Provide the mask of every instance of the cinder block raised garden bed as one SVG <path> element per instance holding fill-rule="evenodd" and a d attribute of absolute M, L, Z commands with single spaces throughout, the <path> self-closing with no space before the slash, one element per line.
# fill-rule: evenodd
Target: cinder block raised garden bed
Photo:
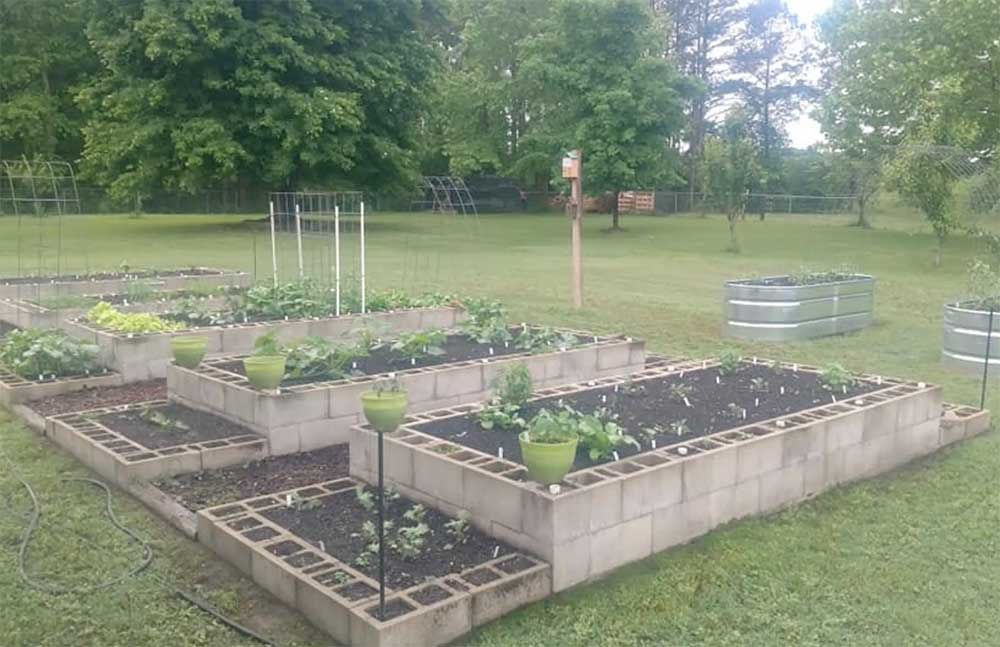
<path fill-rule="evenodd" d="M 531 373 L 536 386 L 549 387 L 641 369 L 645 362 L 645 343 L 620 336 L 596 336 L 578 331 L 565 331 L 578 336 L 583 343 L 565 350 L 536 354 L 496 348 L 492 355 L 487 352 L 488 344 L 472 344 L 463 357 L 475 358 L 449 362 L 448 354 L 433 359 L 434 363 L 338 380 L 300 384 L 281 388 L 279 394 L 254 389 L 239 371 L 240 357 L 223 357 L 207 361 L 193 371 L 170 364 L 167 376 L 169 398 L 192 407 L 202 409 L 244 425 L 269 438 L 272 454 L 279 454 L 307 450 L 348 441 L 351 427 L 362 421 L 360 395 L 378 381 L 394 374 L 408 391 L 409 411 L 420 411 L 482 400 L 488 395 L 495 377 L 504 369 L 516 363 L 523 363 Z"/>
<path fill-rule="evenodd" d="M 254 280 L 250 274 L 240 271 L 199 267 L 183 269 L 127 273 L 123 272 L 112 272 L 76 275 L 8 277 L 0 278 L 0 299 L 38 298 L 43 297 L 74 294 L 111 294 L 124 293 L 128 285 L 140 280 L 156 290 L 178 290 L 194 286 L 233 286 L 248 287 Z"/>
<path fill-rule="evenodd" d="M 480 530 L 549 561 L 553 568 L 553 590 L 559 591 L 698 536 L 728 521 L 779 509 L 846 482 L 882 473 L 988 427 L 988 414 L 956 408 L 952 427 L 942 426 L 941 387 L 867 375 L 846 392 L 817 392 L 815 368 L 784 364 L 778 376 L 771 367 L 753 363 L 739 370 L 748 378 L 761 379 L 767 391 L 724 375 L 715 389 L 718 368 L 712 361 L 654 367 L 633 375 L 539 391 L 529 407 L 559 408 L 559 400 L 578 409 L 604 405 L 623 414 L 619 422 L 629 432 L 661 415 L 659 429 L 651 436 L 642 436 L 642 448 L 625 450 L 619 458 L 593 462 L 579 453 L 574 468 L 555 492 L 529 480 L 506 431 L 478 431 L 477 404 L 415 414 L 395 433 L 385 437 L 385 474 L 403 494 L 446 512 L 467 510 Z M 350 475 L 370 482 L 376 477 L 376 433 L 359 425 L 351 436 Z M 674 384 L 697 384 L 689 396 L 690 406 L 678 402 Z M 502 442 L 507 450 L 501 459 L 495 448 Z"/>
<path fill-rule="evenodd" d="M 849 332 L 869 326 L 873 320 L 875 278 L 865 275 L 857 275 L 851 278 L 823 283 L 796 285 L 786 276 L 730 281 L 725 284 L 725 297 L 723 334 L 730 337 L 752 340 L 773 341 L 793 341 Z"/>
<path fill-rule="evenodd" d="M 289 341 L 309 336 L 336 338 L 345 336 L 364 321 L 379 322 L 389 331 L 403 331 L 427 328 L 442 328 L 454 326 L 465 318 L 465 310 L 453 307 L 437 307 L 408 310 L 321 318 L 257 322 L 219 326 L 188 328 L 177 332 L 131 335 L 106 331 L 79 320 L 68 322 L 69 330 L 73 335 L 98 346 L 98 361 L 122 374 L 124 381 L 129 382 L 166 376 L 171 357 L 170 338 L 176 336 L 198 336 L 208 339 L 207 354 L 212 355 L 225 354 L 229 355 L 251 353 L 256 339 L 265 333 L 275 332 L 279 340 Z"/>
<path fill-rule="evenodd" d="M 46 434 L 83 463 L 105 478 L 125 487 L 134 482 L 151 480 L 248 462 L 267 455 L 267 441 L 241 427 L 202 412 L 183 408 L 165 401 L 154 401 L 58 415 L 46 419 Z"/>
<path fill-rule="evenodd" d="M 68 307 L 50 307 L 33 299 L 24 299 L 9 298 L 0 300 L 0 322 L 6 322 L 24 328 L 58 328 L 73 333 L 77 328 L 67 323 L 85 315 L 90 306 Z M 120 312 L 146 312 L 157 314 L 168 312 L 176 306 L 176 300 L 186 293 L 180 292 L 166 292 L 154 299 L 137 303 L 129 303 L 123 295 L 95 295 L 91 300 L 95 303 L 100 301 L 111 302 Z M 207 308 L 221 308 L 226 305 L 225 297 L 205 297 L 198 302 Z M 86 299 L 88 295 L 80 295 Z"/>
<path fill-rule="evenodd" d="M 8 407 L 46 398 L 50 398 L 69 393 L 96 387 L 122 385 L 122 375 L 105 369 L 100 373 L 79 376 L 34 380 L 23 378 L 0 366 L 0 405 Z"/>
<path fill-rule="evenodd" d="M 459 638 L 476 627 L 551 594 L 551 571 L 548 564 L 470 528 L 464 541 L 457 541 L 445 524 L 451 519 L 433 510 L 426 511 L 427 538 L 417 555 L 402 556 L 387 542 L 387 593 L 385 618 L 378 618 L 377 562 L 365 557 L 363 521 L 375 516 L 359 504 L 356 481 L 345 478 L 202 510 L 198 515 L 198 539 L 282 601 L 295 608 L 341 643 L 362 647 L 384 647 L 445 644 Z M 388 506 L 387 516 L 397 529 L 409 522 L 402 515 L 414 505 L 399 498 Z"/>

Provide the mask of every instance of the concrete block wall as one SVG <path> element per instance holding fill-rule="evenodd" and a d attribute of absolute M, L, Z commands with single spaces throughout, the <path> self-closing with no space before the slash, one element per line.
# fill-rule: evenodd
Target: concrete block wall
<path fill-rule="evenodd" d="M 352 426 L 363 423 L 360 395 L 386 374 L 289 387 L 276 394 L 253 389 L 244 377 L 221 369 L 219 365 L 234 358 L 222 358 L 206 362 L 194 371 L 170 364 L 167 373 L 168 397 L 172 400 L 221 416 L 247 426 L 269 439 L 272 455 L 309 450 L 349 441 Z M 480 401 L 489 396 L 493 379 L 502 369 L 516 363 L 524 363 L 532 373 L 537 387 L 546 388 L 599 377 L 608 373 L 626 373 L 642 368 L 645 360 L 645 346 L 643 341 L 609 337 L 564 351 L 534 355 L 526 354 L 499 356 L 485 362 L 477 360 L 399 371 L 396 375 L 408 392 L 408 411 L 416 412 Z"/>
<path fill-rule="evenodd" d="M 550 562 L 555 592 L 600 576 L 618 567 L 699 536 L 720 525 L 739 518 L 775 511 L 835 486 L 885 472 L 989 426 L 979 418 L 965 417 L 950 434 L 941 424 L 941 387 L 887 381 L 883 390 L 854 399 L 715 434 L 682 445 L 688 453 L 681 455 L 675 445 L 568 475 L 557 495 L 527 480 L 523 466 L 420 433 L 419 422 L 465 412 L 453 410 L 415 415 L 401 430 L 385 438 L 385 476 L 407 496 L 449 513 L 468 510 L 476 527 Z M 375 479 L 376 434 L 362 425 L 351 438 L 351 475 L 371 482 Z"/>
<path fill-rule="evenodd" d="M 0 366 L 0 406 L 12 406 L 46 398 L 55 397 L 69 393 L 104 386 L 116 386 L 122 384 L 122 378 L 120 374 L 109 372 L 91 376 L 71 377 L 47 381 L 35 381 L 23 379 Z"/>
<path fill-rule="evenodd" d="M 137 281 L 141 281 L 158 290 L 175 290 L 193 286 L 225 286 L 248 287 L 253 283 L 253 276 L 243 271 L 227 270 L 215 270 L 219 273 L 209 274 L 166 276 L 159 277 L 91 279 L 84 275 L 78 280 L 48 281 L 11 284 L 0 284 L 0 299 L 36 298 L 61 295 L 110 294 L 124 293 L 128 285 Z"/>
<path fill-rule="evenodd" d="M 329 338 L 345 338 L 365 321 L 379 321 L 391 331 L 418 329 L 425 327 L 451 327 L 465 319 L 466 313 L 461 308 L 441 307 L 414 310 L 334 317 L 237 324 L 226 326 L 202 327 L 169 333 L 134 335 L 114 333 L 96 328 L 80 320 L 68 321 L 67 328 L 72 334 L 97 345 L 99 361 L 104 365 L 122 374 L 124 382 L 130 382 L 165 377 L 171 359 L 170 338 L 181 336 L 197 336 L 208 340 L 207 355 L 238 355 L 252 352 L 255 340 L 264 334 L 274 331 L 281 342 L 289 342 L 309 336 L 319 336 Z"/>

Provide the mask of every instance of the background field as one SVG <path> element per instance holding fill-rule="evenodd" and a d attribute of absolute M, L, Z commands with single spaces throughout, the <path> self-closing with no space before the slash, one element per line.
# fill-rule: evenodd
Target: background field
<path fill-rule="evenodd" d="M 584 240 L 586 308 L 576 312 L 568 306 L 568 226 L 563 216 L 534 214 L 457 217 L 423 214 L 376 214 L 368 230 L 369 281 L 379 288 L 427 289 L 493 297 L 508 303 L 514 318 L 643 336 L 655 352 L 693 356 L 714 355 L 729 345 L 750 354 L 814 363 L 840 362 L 852 369 L 909 377 L 944 384 L 946 400 L 978 403 L 978 382 L 943 371 L 939 363 L 942 304 L 963 294 L 965 267 L 977 250 L 972 241 L 959 237 L 947 242 L 942 267 L 932 267 L 933 238 L 920 221 L 889 205 L 878 215 L 875 231 L 848 227 L 848 216 L 773 216 L 741 225 L 742 255 L 726 254 L 727 228 L 720 217 L 625 218 L 626 233 L 603 233 L 608 217 L 587 215 Z M 992 433 L 890 477 L 833 492 L 776 517 L 741 523 L 593 585 L 561 595 L 497 622 L 475 636 L 474 643 L 494 645 L 603 645 L 647 643 L 678 645 L 988 645 L 1000 631 L 1000 539 L 1000 440 Z M 204 586 L 209 596 L 227 610 L 281 637 L 281 644 L 325 645 L 303 620 L 270 603 L 224 566 L 203 567 L 209 557 L 121 494 L 115 497 L 125 519 L 155 540 L 155 575 L 95 596 L 53 598 L 23 591 L 13 567 L 28 501 L 0 457 L 0 600 L 0 644 L 19 645 L 90 645 L 236 645 L 245 643 L 170 596 L 161 581 Z M 876 325 L 855 335 L 782 345 L 735 343 L 719 339 L 724 279 L 843 264 L 877 276 Z M 236 217 L 202 216 L 64 218 L 59 268 L 70 271 L 192 264 L 243 268 L 270 277 L 269 244 L 263 224 Z M 116 573 L 139 554 L 100 519 L 100 497 L 80 484 L 60 485 L 60 475 L 80 473 L 72 462 L 10 420 L 0 419 L 0 447 L 36 487 L 47 510 L 28 564 L 32 571 L 75 582 L 99 579 L 88 567 Z M 0 218 L 0 276 L 57 267 L 58 225 Z M 329 275 L 330 249 L 307 239 L 307 271 L 322 277 Z M 294 239 L 284 236 L 280 251 L 283 278 L 294 275 Z M 356 267 L 356 236 L 345 235 L 345 267 Z M 1000 405 L 995 385 L 989 403 Z"/>

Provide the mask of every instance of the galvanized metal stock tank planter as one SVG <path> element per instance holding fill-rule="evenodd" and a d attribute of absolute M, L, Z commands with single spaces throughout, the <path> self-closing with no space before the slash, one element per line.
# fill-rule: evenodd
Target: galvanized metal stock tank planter
<path fill-rule="evenodd" d="M 976 376 L 982 377 L 986 351 L 986 343 L 989 326 L 989 311 L 975 308 L 968 302 L 948 304 L 944 305 L 944 330 L 942 352 L 942 361 L 945 366 Z M 992 337 L 990 344 L 990 371 L 996 376 L 1000 376 L 1000 310 L 993 314 Z"/>
<path fill-rule="evenodd" d="M 860 274 L 848 279 L 808 285 L 766 285 L 767 281 L 781 280 L 785 276 L 730 281 L 726 283 L 723 332 L 725 336 L 751 340 L 774 341 L 793 341 L 843 333 L 861 329 L 871 324 L 873 320 L 874 292 L 875 278 Z"/>

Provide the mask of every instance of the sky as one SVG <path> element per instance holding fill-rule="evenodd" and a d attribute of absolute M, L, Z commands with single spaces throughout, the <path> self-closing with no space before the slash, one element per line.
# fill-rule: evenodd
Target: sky
<path fill-rule="evenodd" d="M 803 115 L 788 125 L 788 133 L 793 146 L 803 148 L 823 140 L 819 123 L 806 115 Z M 798 15 L 799 19 L 806 23 L 811 23 L 813 19 L 830 8 L 832 0 L 786 0 L 789 9 Z"/>

